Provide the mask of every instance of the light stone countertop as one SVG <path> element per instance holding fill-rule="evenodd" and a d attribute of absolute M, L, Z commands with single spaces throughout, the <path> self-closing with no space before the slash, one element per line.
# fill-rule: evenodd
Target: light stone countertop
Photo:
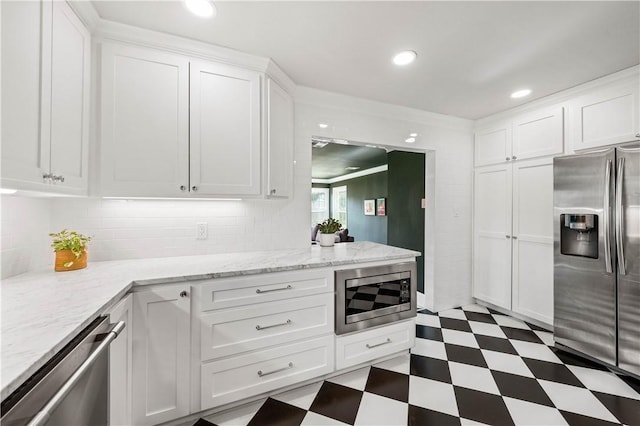
<path fill-rule="evenodd" d="M 273 272 L 325 267 L 408 258 L 420 256 L 419 252 L 368 242 L 339 243 L 332 247 L 311 246 L 311 248 L 209 255 L 99 262 L 90 262 L 86 269 L 57 273 L 48 270 L 25 273 L 0 282 L 1 298 L 1 396 L 3 400 L 93 320 L 106 312 L 134 286 L 171 283 Z"/>

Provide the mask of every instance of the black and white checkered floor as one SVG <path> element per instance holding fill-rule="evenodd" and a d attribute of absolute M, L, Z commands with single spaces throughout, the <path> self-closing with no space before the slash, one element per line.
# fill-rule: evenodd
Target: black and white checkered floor
<path fill-rule="evenodd" d="M 198 420 L 197 425 L 351 425 L 581 425 L 640 425 L 640 382 L 627 378 L 621 378 L 597 365 L 555 350 L 550 333 L 531 325 L 477 305 L 471 305 L 434 314 L 424 310 L 418 314 L 416 344 L 410 355 L 406 355 L 277 395 L 270 398 Z"/>

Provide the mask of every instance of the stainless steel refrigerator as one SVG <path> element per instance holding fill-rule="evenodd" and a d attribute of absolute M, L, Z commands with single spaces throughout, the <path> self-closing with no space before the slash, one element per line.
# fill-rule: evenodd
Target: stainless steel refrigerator
<path fill-rule="evenodd" d="M 586 153 L 554 159 L 554 336 L 556 347 L 580 353 L 640 377 L 640 142 Z"/>

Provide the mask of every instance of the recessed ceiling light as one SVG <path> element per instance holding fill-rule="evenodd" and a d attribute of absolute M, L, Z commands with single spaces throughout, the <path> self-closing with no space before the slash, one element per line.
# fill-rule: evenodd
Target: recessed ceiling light
<path fill-rule="evenodd" d="M 402 66 L 407 65 L 411 63 L 416 59 L 417 55 L 418 54 L 414 51 L 410 50 L 408 50 L 400 52 L 393 57 L 393 63 L 397 65 Z"/>
<path fill-rule="evenodd" d="M 513 92 L 510 96 L 515 99 L 525 97 L 532 93 L 530 89 L 522 89 L 524 90 L 519 90 L 515 92 Z"/>
<path fill-rule="evenodd" d="M 413 137 L 411 137 L 404 140 L 406 141 L 404 142 L 409 143 L 413 143 L 417 140 Z"/>
<path fill-rule="evenodd" d="M 216 12 L 216 8 L 210 0 L 184 0 L 184 3 L 188 10 L 194 14 L 200 17 L 207 18 L 215 16 Z"/>
<path fill-rule="evenodd" d="M 323 129 L 327 128 L 328 126 L 328 124 L 324 123 L 319 123 L 318 126 Z"/>
<path fill-rule="evenodd" d="M 409 136 L 414 138 L 418 136 L 418 134 L 416 133 L 411 133 Z"/>
<path fill-rule="evenodd" d="M 344 169 L 349 170 L 356 170 L 360 169 L 360 167 L 354 166 L 351 166 L 347 167 Z"/>

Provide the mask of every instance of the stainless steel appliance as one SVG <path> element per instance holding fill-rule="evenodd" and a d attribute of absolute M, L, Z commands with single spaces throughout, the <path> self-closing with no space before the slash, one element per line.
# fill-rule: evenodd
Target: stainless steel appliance
<path fill-rule="evenodd" d="M 19 388 L 2 402 L 1 410 L 2 416 L 0 420 L 3 426 L 18 425 L 108 425 L 108 350 L 109 345 L 125 327 L 125 323 L 121 322 L 111 325 L 106 317 L 100 317 L 94 321 Z"/>
<path fill-rule="evenodd" d="M 343 334 L 416 316 L 417 297 L 416 288 L 416 262 L 406 262 L 396 264 L 337 271 L 335 275 L 336 296 L 335 313 L 336 334 Z"/>
<path fill-rule="evenodd" d="M 640 142 L 578 155 L 554 158 L 554 338 L 558 348 L 577 352 L 640 377 Z"/>

